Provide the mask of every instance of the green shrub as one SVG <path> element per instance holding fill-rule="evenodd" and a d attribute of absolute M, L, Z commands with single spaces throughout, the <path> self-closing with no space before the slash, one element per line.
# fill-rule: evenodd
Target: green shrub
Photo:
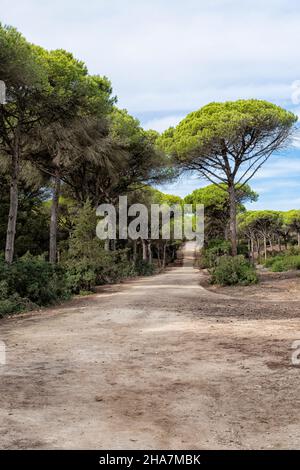
<path fill-rule="evenodd" d="M 71 294 L 80 294 L 94 291 L 97 285 L 120 282 L 124 278 L 136 275 L 149 275 L 153 273 L 153 267 L 147 263 L 139 262 L 135 267 L 128 259 L 128 250 L 120 250 L 108 252 L 96 243 L 89 257 L 71 257 L 67 259 L 60 265 L 52 265 L 41 257 L 34 257 L 28 254 L 16 261 L 11 266 L 4 262 L 3 258 L 0 258 L 0 316 L 51 304 L 70 297 Z"/>
<path fill-rule="evenodd" d="M 291 270 L 300 270 L 300 259 L 299 248 L 293 246 L 291 249 L 285 252 L 269 258 L 264 262 L 265 266 L 273 272 L 281 272 Z"/>
<path fill-rule="evenodd" d="M 52 265 L 44 260 L 42 257 L 34 257 L 26 255 L 10 265 L 6 264 L 2 258 L 0 260 L 0 315 L 2 316 L 6 314 L 19 312 L 25 309 L 33 308 L 35 306 L 40 306 L 52 304 L 61 299 L 67 298 L 69 294 L 66 283 L 65 272 L 61 267 Z"/>
<path fill-rule="evenodd" d="M 228 285 L 246 285 L 253 284 L 258 282 L 258 278 L 255 270 L 253 266 L 241 255 L 234 257 L 224 255 L 218 259 L 215 267 L 211 271 L 211 281 L 213 284 Z"/>
<path fill-rule="evenodd" d="M 285 270 L 282 258 L 279 258 L 276 260 L 270 265 L 272 273 L 273 272 L 280 272 L 285 271 Z"/>
<path fill-rule="evenodd" d="M 9 295 L 9 288 L 8 284 L 6 280 L 2 280 L 0 283 L 0 317 L 1 317 L 7 314 L 16 313 L 22 311 L 27 306 L 27 302 L 23 299 L 17 294 Z"/>
<path fill-rule="evenodd" d="M 90 292 L 94 290 L 97 280 L 96 270 L 94 264 L 85 259 L 80 260 L 74 260 L 69 262 L 65 265 L 66 273 L 66 281 L 68 287 L 72 293 L 78 294 L 82 291 L 86 291 Z"/>
<path fill-rule="evenodd" d="M 274 272 L 279 272 L 291 270 L 299 270 L 300 268 L 300 255 L 290 255 L 292 256 L 287 256 L 279 258 L 278 258 L 273 262 L 271 266 L 271 270 Z"/>
<path fill-rule="evenodd" d="M 63 268 L 58 265 L 54 265 L 46 261 L 41 257 L 33 257 L 29 255 L 26 255 L 11 265 L 9 269 L 8 284 L 11 292 L 17 292 L 20 297 L 25 298 L 38 305 L 48 305 L 54 303 L 60 299 L 66 298 L 68 294 L 65 279 L 65 274 Z"/>
<path fill-rule="evenodd" d="M 121 250 L 109 252 L 98 246 L 93 252 L 93 256 L 81 258 L 70 258 L 65 261 L 64 265 L 66 273 L 67 285 L 72 293 L 78 294 L 82 291 L 94 292 L 96 286 L 111 283 L 116 283 L 125 278 L 136 275 L 136 271 L 130 262 L 127 257 L 127 250 Z"/>
<path fill-rule="evenodd" d="M 281 261 L 283 257 L 283 254 L 278 254 L 278 255 L 271 257 L 267 258 L 264 263 L 264 266 L 268 268 L 271 268 L 274 263 L 278 261 Z"/>
<path fill-rule="evenodd" d="M 155 269 L 153 264 L 148 264 L 150 263 L 144 260 L 138 260 L 135 265 L 135 271 L 137 275 L 145 276 L 149 276 L 153 274 Z"/>
<path fill-rule="evenodd" d="M 0 318 L 4 316 L 9 314 L 18 313 L 22 311 L 31 309 L 35 307 L 35 305 L 30 302 L 26 299 L 23 299 L 16 294 L 14 294 L 5 299 L 1 299 L 0 302 Z"/>
<path fill-rule="evenodd" d="M 4 299 L 8 297 L 9 294 L 8 293 L 9 287 L 8 289 L 8 284 L 6 280 L 1 280 L 0 283 L 0 299 Z"/>
<path fill-rule="evenodd" d="M 199 268 L 212 268 L 216 265 L 218 260 L 220 256 L 227 255 L 231 252 L 231 247 L 230 242 L 224 240 L 211 240 L 206 247 L 201 250 L 201 254 L 199 260 Z"/>

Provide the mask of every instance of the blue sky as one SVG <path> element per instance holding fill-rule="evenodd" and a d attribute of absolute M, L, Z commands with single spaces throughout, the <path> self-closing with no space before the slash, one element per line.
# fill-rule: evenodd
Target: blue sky
<path fill-rule="evenodd" d="M 130 113 L 139 118 L 144 128 L 154 128 L 161 131 L 178 122 L 188 113 L 211 101 L 220 101 L 243 98 L 259 98 L 266 99 L 292 110 L 300 116 L 300 99 L 295 92 L 295 82 L 300 79 L 300 2 L 296 0 L 132 0 L 89 0 L 85 2 L 75 0 L 1 0 L 1 22 L 15 26 L 31 41 L 50 49 L 64 48 L 73 52 L 75 56 L 85 61 L 91 73 L 106 75 L 111 79 L 121 107 L 127 108 Z M 295 140 L 291 149 L 271 158 L 252 181 L 252 187 L 260 193 L 259 202 L 251 204 L 251 208 L 281 209 L 300 208 L 300 141 Z M 183 196 L 205 183 L 196 178 L 181 179 L 173 186 L 166 186 L 161 189 Z"/>

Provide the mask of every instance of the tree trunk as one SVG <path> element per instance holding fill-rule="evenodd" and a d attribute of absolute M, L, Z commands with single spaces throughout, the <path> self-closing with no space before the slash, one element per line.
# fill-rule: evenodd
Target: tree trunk
<path fill-rule="evenodd" d="M 258 239 L 256 240 L 257 248 L 258 258 L 258 262 L 260 262 L 260 240 Z"/>
<path fill-rule="evenodd" d="M 269 239 L 269 244 L 272 255 L 273 255 L 273 244 L 272 239 Z"/>
<path fill-rule="evenodd" d="M 232 256 L 236 256 L 237 254 L 237 237 L 236 216 L 236 197 L 234 184 L 230 184 L 228 187 L 229 196 L 230 212 L 230 238 L 231 244 Z"/>
<path fill-rule="evenodd" d="M 298 232 L 297 235 L 298 247 L 300 247 L 300 232 Z"/>
<path fill-rule="evenodd" d="M 266 261 L 267 257 L 267 241 L 266 236 L 263 237 L 264 249 L 264 258 Z"/>
<path fill-rule="evenodd" d="M 166 241 L 163 247 L 163 258 L 162 265 L 164 269 L 166 265 L 166 253 L 167 243 Z"/>
<path fill-rule="evenodd" d="M 148 244 L 148 254 L 149 264 L 152 264 L 152 250 L 151 241 L 149 241 Z"/>
<path fill-rule="evenodd" d="M 50 233 L 49 255 L 49 259 L 50 263 L 55 264 L 57 261 L 57 235 L 58 213 L 59 208 L 60 186 L 60 179 L 59 174 L 57 171 L 54 181 L 51 210 Z"/>
<path fill-rule="evenodd" d="M 142 244 L 143 254 L 143 261 L 147 261 L 147 247 L 146 242 L 143 238 L 142 240 Z"/>
<path fill-rule="evenodd" d="M 254 266 L 255 263 L 255 254 L 254 241 L 252 237 L 251 236 L 250 243 L 251 256 L 251 260 Z"/>
<path fill-rule="evenodd" d="M 135 265 L 137 260 L 137 241 L 135 240 L 133 240 L 133 251 L 132 260 L 132 264 Z"/>
<path fill-rule="evenodd" d="M 229 238 L 230 232 L 229 223 L 228 221 L 225 225 L 224 234 L 224 238 L 227 242 L 228 241 L 230 237 Z"/>
<path fill-rule="evenodd" d="M 157 250 L 157 256 L 158 264 L 159 268 L 161 268 L 161 264 L 160 249 L 160 241 L 158 241 Z"/>
<path fill-rule="evenodd" d="M 10 196 L 10 201 L 7 231 L 5 253 L 5 261 L 10 264 L 12 263 L 14 255 L 14 245 L 15 241 L 16 227 L 18 208 L 18 191 L 19 169 L 19 138 L 18 133 L 16 135 L 14 149 L 12 157 L 11 166 Z"/>

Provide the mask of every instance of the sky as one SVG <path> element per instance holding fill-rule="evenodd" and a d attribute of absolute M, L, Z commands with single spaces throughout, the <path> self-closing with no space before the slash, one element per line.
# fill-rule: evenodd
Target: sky
<path fill-rule="evenodd" d="M 112 81 L 114 92 L 118 98 L 118 106 L 127 110 L 141 121 L 144 128 L 162 131 L 177 124 L 185 115 L 212 101 L 220 101 L 253 98 L 266 99 L 293 111 L 300 116 L 300 2 L 296 0 L 183 0 L 89 0 L 85 2 L 76 0 L 1 0 L 0 22 L 15 26 L 30 41 L 49 49 L 64 48 L 86 63 L 90 73 L 105 75 Z M 252 181 L 251 185 L 259 194 L 258 202 L 248 205 L 249 209 L 275 209 L 286 210 L 300 207 L 300 140 L 295 139 L 291 148 L 276 156 L 272 156 Z M 208 183 L 193 176 L 178 179 L 175 184 L 162 186 L 161 190 L 183 196 Z"/>

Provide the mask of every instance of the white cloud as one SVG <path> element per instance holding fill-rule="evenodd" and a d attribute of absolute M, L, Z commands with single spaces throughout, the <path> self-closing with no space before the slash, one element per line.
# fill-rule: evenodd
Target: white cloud
<path fill-rule="evenodd" d="M 292 197 L 282 198 L 279 193 L 278 197 L 274 197 L 270 199 L 259 199 L 258 202 L 246 204 L 247 209 L 252 210 L 278 210 L 285 211 L 293 209 L 300 209 L 300 198 L 295 197 L 291 198 Z"/>
<path fill-rule="evenodd" d="M 86 61 L 92 73 L 105 74 L 111 78 L 122 107 L 126 107 L 133 113 L 162 110 L 169 113 L 192 110 L 212 100 L 236 99 L 242 97 L 260 97 L 292 105 L 291 84 L 300 77 L 300 67 L 298 46 L 300 41 L 300 4 L 294 0 L 267 0 L 263 2 L 256 0 L 214 0 L 209 2 L 202 0 L 164 0 L 141 1 L 135 0 L 89 0 L 88 5 L 77 0 L 54 0 L 50 3 L 37 0 L 2 0 L 1 11 L 4 22 L 15 25 L 32 41 L 49 48 L 62 47 L 74 52 L 78 57 Z"/>
<path fill-rule="evenodd" d="M 91 0 L 84 2 L 77 0 L 53 0 L 49 2 L 38 0 L 1 0 L 1 16 L 4 23 L 15 25 L 31 41 L 49 49 L 64 48 L 86 62 L 91 73 L 98 73 L 109 77 L 119 98 L 119 106 L 128 109 L 130 113 L 143 116 L 142 123 L 148 128 L 154 128 L 159 131 L 176 124 L 187 113 L 211 101 L 233 100 L 240 98 L 257 98 L 266 99 L 295 110 L 300 117 L 298 99 L 292 86 L 300 77 L 299 45 L 300 41 L 300 0 L 185 0 L 125 0 Z M 285 178 L 300 176 L 300 160 L 288 157 L 271 158 L 253 180 L 253 185 L 264 187 L 263 179 L 269 178 L 268 184 L 274 184 L 274 194 L 278 188 L 277 182 Z M 167 192 L 184 195 L 206 183 L 189 177 L 165 188 Z M 258 201 L 264 208 L 277 204 L 289 208 L 300 204 L 297 198 L 282 197 L 281 203 L 274 197 Z M 300 147 L 300 139 L 297 135 L 294 141 L 294 152 Z M 282 191 L 289 189 L 281 187 Z"/>
<path fill-rule="evenodd" d="M 299 148 L 300 148 L 300 136 L 296 136 L 293 138 L 293 142 L 292 143 L 294 147 Z"/>
<path fill-rule="evenodd" d="M 297 189 L 297 187 L 300 191 L 300 185 L 299 181 L 296 181 L 288 179 L 283 180 L 277 178 L 275 182 L 274 179 L 268 180 L 263 182 L 260 180 L 256 182 L 255 177 L 250 184 L 253 190 L 257 192 L 259 194 L 273 193 L 274 191 L 274 186 L 276 186 L 276 191 L 280 190 L 289 189 Z"/>
<path fill-rule="evenodd" d="M 274 178 L 279 177 L 279 178 L 300 176 L 300 158 L 280 157 L 271 157 L 265 165 L 257 172 L 255 176 L 255 180 L 266 178 Z"/>
<path fill-rule="evenodd" d="M 167 116 L 160 118 L 152 119 L 148 121 L 144 124 L 144 128 L 147 129 L 153 129 L 159 131 L 157 132 L 162 132 L 172 126 L 173 127 L 177 125 L 185 116 L 183 115 L 169 115 L 171 116 Z"/>
<path fill-rule="evenodd" d="M 137 91 L 127 98 L 127 105 L 132 112 L 151 111 L 171 111 L 183 110 L 187 112 L 197 109 L 206 104 L 213 101 L 217 101 L 234 100 L 242 98 L 252 98 L 265 99 L 276 102 L 282 105 L 287 105 L 288 99 L 290 92 L 290 84 L 278 83 L 280 84 L 273 84 L 267 83 L 267 84 L 227 86 L 227 85 L 211 87 L 212 86 L 200 87 L 200 90 L 191 87 L 187 89 L 166 92 L 162 90 L 155 93 L 151 92 L 141 92 Z M 124 98 L 120 98 L 120 102 L 125 106 Z"/>
<path fill-rule="evenodd" d="M 164 193 L 176 195 L 182 197 L 182 198 L 189 194 L 196 189 L 205 186 L 210 183 L 197 179 L 189 177 L 185 177 L 172 184 L 169 184 L 161 185 L 157 188 Z"/>

